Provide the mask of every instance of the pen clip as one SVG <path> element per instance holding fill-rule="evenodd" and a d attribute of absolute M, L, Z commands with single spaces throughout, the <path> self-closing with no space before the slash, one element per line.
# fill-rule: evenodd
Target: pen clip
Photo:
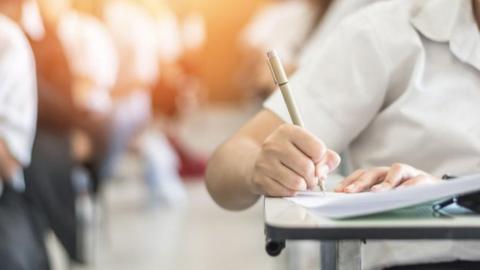
<path fill-rule="evenodd" d="M 270 71 L 272 75 L 273 80 L 275 84 L 275 85 L 279 85 L 276 75 L 274 71 L 271 63 L 269 58 L 268 57 L 267 62 L 268 66 Z"/>

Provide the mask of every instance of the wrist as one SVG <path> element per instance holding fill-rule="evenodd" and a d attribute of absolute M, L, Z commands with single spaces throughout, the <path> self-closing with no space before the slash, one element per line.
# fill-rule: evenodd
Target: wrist
<path fill-rule="evenodd" d="M 258 149 L 251 152 L 251 156 L 248 158 L 248 162 L 245 163 L 244 172 L 244 179 L 246 188 L 249 193 L 256 196 L 262 195 L 258 187 L 255 183 L 254 179 L 255 175 L 255 169 L 257 160 L 260 153 L 260 149 Z"/>
<path fill-rule="evenodd" d="M 236 160 L 238 161 L 242 160 L 241 164 L 244 164 L 241 168 L 242 181 L 243 181 L 245 189 L 244 191 L 252 196 L 248 196 L 258 198 L 258 196 L 263 195 L 260 189 L 255 180 L 258 175 L 257 172 L 257 164 L 259 159 L 262 152 L 262 145 L 253 140 L 247 138 L 242 141 L 241 145 L 243 145 L 241 153 L 243 154 Z"/>

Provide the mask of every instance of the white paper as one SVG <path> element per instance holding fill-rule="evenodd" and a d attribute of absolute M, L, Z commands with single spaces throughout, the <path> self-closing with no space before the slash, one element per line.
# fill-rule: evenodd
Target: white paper
<path fill-rule="evenodd" d="M 371 214 L 402 208 L 433 201 L 452 196 L 479 191 L 480 191 L 480 174 L 463 177 L 449 181 L 443 181 L 436 184 L 399 188 L 391 191 L 381 192 L 370 192 L 351 194 L 327 192 L 324 194 L 321 192 L 304 192 L 299 194 L 295 197 L 287 198 L 289 200 L 304 207 L 309 208 L 316 214 L 330 218 L 346 218 Z"/>

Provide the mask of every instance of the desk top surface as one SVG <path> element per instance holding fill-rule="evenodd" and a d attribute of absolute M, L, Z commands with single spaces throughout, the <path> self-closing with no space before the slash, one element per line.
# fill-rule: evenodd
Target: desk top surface
<path fill-rule="evenodd" d="M 337 229 L 382 228 L 429 228 L 436 227 L 443 228 L 447 227 L 454 228 L 470 228 L 477 227 L 480 231 L 480 215 L 439 216 L 440 217 L 427 214 L 422 216 L 417 213 L 413 215 L 402 213 L 402 215 L 388 214 L 384 214 L 344 220 L 334 220 L 317 216 L 313 212 L 285 199 L 279 198 L 264 198 L 264 216 L 266 226 L 270 227 L 288 229 Z"/>
<path fill-rule="evenodd" d="M 426 205 L 417 209 L 406 209 L 380 214 L 352 219 L 336 220 L 325 218 L 315 215 L 312 211 L 285 199 L 279 198 L 264 198 L 264 212 L 265 230 L 267 238 L 281 240 L 293 239 L 334 240 L 381 239 L 385 240 L 398 239 L 480 239 L 480 215 L 467 214 L 434 216 L 431 205 Z M 327 183 L 327 189 L 331 190 L 342 177 L 332 178 Z M 452 213 L 458 212 L 454 208 Z"/>
<path fill-rule="evenodd" d="M 480 239 L 480 215 L 439 216 L 434 216 L 430 206 L 426 205 L 420 210 L 403 209 L 396 213 L 392 212 L 370 216 L 343 220 L 334 220 L 317 216 L 313 212 L 285 199 L 277 198 L 264 198 L 265 233 L 268 240 L 274 241 L 297 240 L 359 240 L 370 239 L 389 240 L 400 239 L 404 240 L 421 239 Z"/>

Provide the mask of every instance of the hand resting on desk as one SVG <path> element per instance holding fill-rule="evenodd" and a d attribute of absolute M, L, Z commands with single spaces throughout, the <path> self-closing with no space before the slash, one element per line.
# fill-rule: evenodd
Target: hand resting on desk
<path fill-rule="evenodd" d="M 411 186 L 415 185 L 436 183 L 441 180 L 421 170 L 405 164 L 397 163 L 389 167 L 377 167 L 369 169 L 359 169 L 344 179 L 335 190 L 337 192 L 354 193 L 368 191 L 372 191 L 377 192 L 390 190 L 399 187 Z"/>

